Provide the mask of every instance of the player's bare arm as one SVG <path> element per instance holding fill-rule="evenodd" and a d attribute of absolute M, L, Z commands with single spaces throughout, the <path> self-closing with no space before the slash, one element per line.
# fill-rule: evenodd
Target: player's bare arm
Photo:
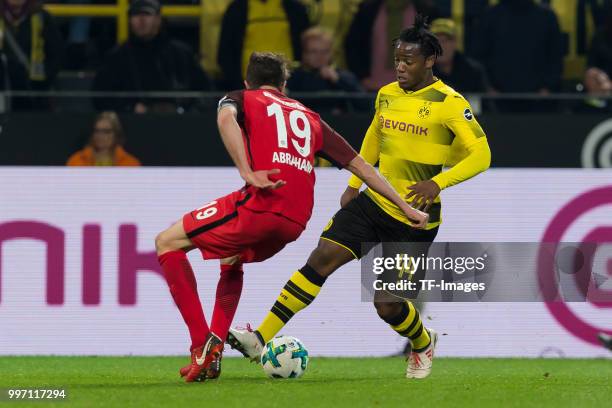
<path fill-rule="evenodd" d="M 428 214 L 413 208 L 405 202 L 384 177 L 383 177 L 368 163 L 359 155 L 350 162 L 346 168 L 366 183 L 370 188 L 388 199 L 400 208 L 413 223 L 413 227 L 418 228 L 424 228 L 427 224 L 429 218 Z"/>
<path fill-rule="evenodd" d="M 237 113 L 235 107 L 230 105 L 226 105 L 220 108 L 217 119 L 218 128 L 225 146 L 240 174 L 246 183 L 255 187 L 265 189 L 275 189 L 283 186 L 286 182 L 282 180 L 273 181 L 269 179 L 269 175 L 281 173 L 279 169 L 275 169 L 255 171 L 252 170 L 248 162 L 245 151 L 245 147 L 241 129 L 237 121 Z"/>
<path fill-rule="evenodd" d="M 344 207 L 351 201 L 359 195 L 359 190 L 360 189 L 349 186 L 348 185 L 346 189 L 344 192 L 341 197 L 340 201 L 341 207 Z"/>

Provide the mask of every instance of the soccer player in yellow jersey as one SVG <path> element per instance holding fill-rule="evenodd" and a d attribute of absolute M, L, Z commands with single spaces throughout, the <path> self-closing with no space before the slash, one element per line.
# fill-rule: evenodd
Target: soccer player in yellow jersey
<path fill-rule="evenodd" d="M 469 103 L 458 93 L 433 76 L 432 67 L 442 51 L 437 38 L 427 28 L 425 20 L 419 16 L 413 27 L 402 31 L 394 46 L 397 81 L 381 88 L 376 99 L 376 112 L 364 139 L 360 154 L 371 164 L 379 163 L 380 172 L 413 206 L 429 213 L 430 219 L 425 229 L 414 229 L 398 207 L 370 189 L 359 193 L 362 181 L 353 176 L 341 198 L 341 207 L 322 234 L 317 247 L 311 254 L 305 266 L 293 274 L 261 325 L 255 331 L 231 329 L 227 342 L 248 357 L 258 359 L 263 345 L 272 338 L 296 313 L 310 304 L 318 294 L 327 277 L 340 267 L 353 259 L 362 258 L 362 242 L 421 242 L 427 249 L 436 236 L 441 220 L 440 191 L 470 178 L 487 169 L 490 163 L 490 152 L 486 137 L 471 110 Z M 437 337 L 435 331 L 425 328 L 417 310 L 410 301 L 399 302 L 384 292 L 376 291 L 374 298 L 374 305 L 379 316 L 400 335 L 409 338 L 412 347 L 406 374 L 407 378 L 424 378 L 430 374 Z M 449 170 L 442 172 L 442 167 L 453 165 Z"/>

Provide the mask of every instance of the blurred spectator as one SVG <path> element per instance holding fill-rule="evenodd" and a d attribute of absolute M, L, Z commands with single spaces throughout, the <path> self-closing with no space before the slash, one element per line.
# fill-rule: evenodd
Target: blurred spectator
<path fill-rule="evenodd" d="M 592 40 L 590 47 L 588 51 L 587 64 L 588 67 L 594 67 L 598 68 L 604 72 L 609 76 L 612 77 L 612 11 L 608 12 L 606 20 L 601 29 L 596 32 Z"/>
<path fill-rule="evenodd" d="M 585 73 L 584 88 L 588 95 L 581 105 L 579 105 L 577 110 L 581 112 L 591 112 L 595 113 L 602 112 L 604 113 L 612 111 L 612 106 L 608 97 L 612 95 L 612 82 L 608 74 L 600 69 L 595 67 L 589 67 Z"/>
<path fill-rule="evenodd" d="M 453 20 L 447 19 L 438 19 L 433 21 L 430 29 L 438 38 L 443 50 L 443 54 L 437 58 L 433 71 L 435 76 L 459 92 L 464 93 L 484 93 L 488 91 L 488 87 L 485 72 L 481 65 L 477 62 L 467 57 L 457 49 L 457 35 L 456 26 Z"/>
<path fill-rule="evenodd" d="M 197 62 L 195 54 L 185 45 L 168 37 L 162 27 L 159 2 L 155 0 L 134 0 L 129 8 L 130 39 L 110 54 L 101 68 L 96 74 L 93 86 L 94 91 L 146 92 L 163 91 L 210 91 L 209 79 Z M 182 112 L 193 104 L 193 100 L 138 98 L 121 98 L 95 98 L 94 104 L 98 110 L 111 110 L 140 113 L 151 112 Z"/>
<path fill-rule="evenodd" d="M 603 28 L 608 24 L 607 20 L 612 9 L 612 0 L 579 0 L 578 8 L 584 7 L 590 11 L 589 16 L 591 18 L 596 30 L 599 30 Z M 586 16 L 582 19 L 587 20 Z M 580 17 L 580 9 L 578 12 Z"/>
<path fill-rule="evenodd" d="M 90 44 L 90 38 L 92 18 L 79 16 L 70 18 L 68 22 L 66 53 L 64 60 L 63 69 L 79 70 L 88 68 L 90 61 L 95 58 L 95 51 Z M 65 0 L 62 2 L 72 5 L 78 5 L 91 4 L 92 0 Z"/>
<path fill-rule="evenodd" d="M 51 15 L 43 9 L 41 3 L 36 0 L 0 0 L 0 66 L 2 82 L 1 89 L 6 90 L 37 91 L 45 91 L 51 88 L 60 68 L 63 50 L 63 45 L 60 33 Z M 12 105 L 13 110 L 38 109 L 48 109 L 50 106 L 48 98 L 13 98 Z"/>
<path fill-rule="evenodd" d="M 310 25 L 305 6 L 297 0 L 234 0 L 228 7 L 222 21 L 218 52 L 218 63 L 224 76 L 223 87 L 227 89 L 238 89 L 243 88 L 243 79 L 251 53 L 255 51 L 268 51 L 283 54 L 288 60 L 297 61 L 302 54 L 301 45 L 301 35 Z"/>
<path fill-rule="evenodd" d="M 536 4 L 533 0 L 500 0 L 499 4 L 488 9 L 482 19 L 479 34 L 474 42 L 474 56 L 484 65 L 492 86 L 496 91 L 517 93 L 524 92 L 536 92 L 544 95 L 559 89 L 563 65 L 562 39 L 556 15 L 547 7 Z"/>
<path fill-rule="evenodd" d="M 125 141 L 123 130 L 117 114 L 113 112 L 102 112 L 96 117 L 89 141 L 85 148 L 73 154 L 67 162 L 67 166 L 141 166 L 139 160 L 125 151 L 122 146 Z"/>
<path fill-rule="evenodd" d="M 353 92 L 358 92 L 362 90 L 356 77 L 349 71 L 337 69 L 332 63 L 333 47 L 333 39 L 329 33 L 316 26 L 305 31 L 302 36 L 302 64 L 293 71 L 287 83 L 287 87 L 290 91 L 301 92 L 340 91 Z M 332 110 L 340 111 L 347 103 L 330 100 L 322 100 L 318 102 L 306 101 L 310 107 L 318 111 Z"/>
<path fill-rule="evenodd" d="M 332 35 L 333 47 L 333 61 L 339 67 L 346 68 L 346 62 L 344 46 L 345 40 L 347 34 L 354 16 L 362 0 L 300 0 L 306 6 L 310 22 L 313 26 L 318 26 L 327 31 Z"/>
<path fill-rule="evenodd" d="M 590 96 L 584 100 L 584 103 L 578 106 L 578 111 L 589 112 L 608 112 L 612 111 L 612 105 L 609 99 L 603 97 L 612 95 L 612 83 L 611 79 L 612 73 L 612 13 L 609 9 L 600 29 L 596 32 L 589 49 L 587 61 L 587 68 L 584 79 L 584 86 L 585 90 Z"/>
<path fill-rule="evenodd" d="M 365 90 L 376 91 L 381 87 L 396 80 L 396 74 L 394 66 L 394 56 L 391 46 L 392 42 L 399 34 L 402 29 L 411 26 L 417 13 L 427 16 L 432 19 L 440 16 L 440 12 L 434 5 L 432 0 L 366 0 L 361 3 L 348 32 L 345 43 L 346 61 L 349 70 L 356 74 Z"/>

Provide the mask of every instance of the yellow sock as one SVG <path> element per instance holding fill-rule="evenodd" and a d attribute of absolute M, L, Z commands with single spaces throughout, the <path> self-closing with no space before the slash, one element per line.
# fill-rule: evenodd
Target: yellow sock
<path fill-rule="evenodd" d="M 429 333 L 425 329 L 421 319 L 419 313 L 411 302 L 407 301 L 402 305 L 402 311 L 398 317 L 391 322 L 391 327 L 399 334 L 410 339 L 413 351 L 419 351 L 429 346 L 430 342 Z"/>
<path fill-rule="evenodd" d="M 257 330 L 265 344 L 276 335 L 293 316 L 293 315 L 307 306 L 315 299 L 326 279 L 318 275 L 311 266 L 306 265 L 294 273 L 282 290 L 279 296 L 270 311 Z"/>

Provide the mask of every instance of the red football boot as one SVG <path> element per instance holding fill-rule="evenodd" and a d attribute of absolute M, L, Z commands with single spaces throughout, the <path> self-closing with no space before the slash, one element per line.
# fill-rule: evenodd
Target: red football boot
<path fill-rule="evenodd" d="M 180 368 L 179 373 L 181 377 L 182 377 L 186 376 L 189 372 L 191 368 L 191 363 L 185 366 Z"/>
<path fill-rule="evenodd" d="M 218 337 L 212 333 L 209 333 L 205 344 L 192 350 L 191 357 L 192 361 L 188 371 L 185 375 L 185 382 L 198 382 L 203 381 L 208 378 L 217 378 L 220 372 L 220 360 L 224 346 L 224 342 Z M 219 362 L 219 364 L 212 364 L 214 360 Z M 179 373 L 183 374 L 183 369 L 181 369 Z M 212 376 L 213 377 L 209 377 L 209 371 Z M 219 365 L 219 370 L 215 367 Z"/>
<path fill-rule="evenodd" d="M 217 359 L 213 359 L 207 370 L 206 379 L 215 379 L 219 377 L 221 372 L 221 366 L 222 352 Z M 180 377 L 185 377 L 189 372 L 191 368 L 191 363 L 179 369 Z"/>

